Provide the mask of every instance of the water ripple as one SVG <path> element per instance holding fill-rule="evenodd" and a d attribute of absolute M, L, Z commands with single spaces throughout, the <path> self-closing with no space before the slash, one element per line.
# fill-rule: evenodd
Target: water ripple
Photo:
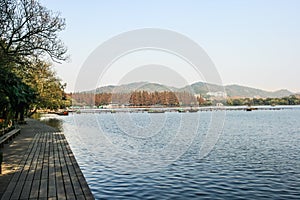
<path fill-rule="evenodd" d="M 99 129 L 97 121 L 101 123 L 101 127 L 105 130 L 113 143 L 126 151 L 138 153 L 148 153 L 162 150 L 173 137 L 174 132 L 178 127 L 177 121 L 179 114 L 173 113 L 165 119 L 168 126 L 153 134 L 149 137 L 134 139 L 128 135 L 124 134 L 125 127 L 121 130 L 115 122 L 111 121 L 113 115 L 109 114 L 105 115 L 80 115 L 76 126 L 72 117 L 64 118 L 64 128 L 67 138 L 92 191 L 96 199 L 300 199 L 300 110 L 282 110 L 280 111 L 256 111 L 251 113 L 239 111 L 228 112 L 223 133 L 219 141 L 213 150 L 208 156 L 200 160 L 198 159 L 199 147 L 208 128 L 210 116 L 209 112 L 202 114 L 198 133 L 184 153 L 174 161 L 156 171 L 143 173 L 126 170 L 128 160 L 124 158 L 120 159 L 120 155 L 115 152 L 108 153 L 100 148 L 95 148 L 93 138 L 104 139 L 95 129 Z M 150 117 L 142 114 L 133 115 L 132 120 L 136 121 L 140 128 L 146 127 Z M 141 157 L 133 165 L 137 165 L 141 162 L 151 165 L 151 161 Z M 75 129 L 82 130 L 86 132 L 74 132 Z M 174 150 L 182 148 L 179 143 Z M 125 120 L 119 122 L 126 126 Z M 190 130 L 186 128 L 186 137 Z M 175 121 L 167 121 L 171 118 Z"/>

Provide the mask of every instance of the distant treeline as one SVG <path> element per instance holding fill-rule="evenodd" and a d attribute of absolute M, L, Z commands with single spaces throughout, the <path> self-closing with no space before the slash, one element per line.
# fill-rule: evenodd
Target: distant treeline
<path fill-rule="evenodd" d="M 110 93 L 102 93 L 98 94 L 88 93 L 77 93 L 69 94 L 73 101 L 73 105 L 77 105 L 82 106 L 86 105 L 91 106 L 101 106 L 110 104 L 114 104 L 130 106 L 148 106 L 159 105 L 171 107 L 178 106 L 207 106 L 216 105 L 217 103 L 221 103 L 228 106 L 256 105 L 300 105 L 300 96 L 292 95 L 287 97 L 279 98 L 231 98 L 229 97 L 225 100 L 218 100 L 215 98 L 205 98 L 186 92 L 173 92 L 169 91 L 159 92 L 136 91 L 131 93 L 118 93 L 114 94 Z"/>
<path fill-rule="evenodd" d="M 252 98 L 254 99 L 248 98 L 236 98 L 232 99 L 228 98 L 227 101 L 227 105 L 232 106 L 251 105 L 300 105 L 300 96 L 292 95 L 291 96 L 280 98 Z"/>
<path fill-rule="evenodd" d="M 170 91 L 158 92 L 136 91 L 131 93 L 116 93 L 118 94 L 106 93 L 95 94 L 87 93 L 76 93 L 70 94 L 73 100 L 73 105 L 93 105 L 98 106 L 111 104 L 111 103 L 115 104 L 133 106 L 145 106 L 160 105 L 173 107 L 174 106 L 190 106 L 207 105 L 211 105 L 211 102 L 201 97 L 195 97 L 193 94 L 185 92 L 172 92 Z"/>

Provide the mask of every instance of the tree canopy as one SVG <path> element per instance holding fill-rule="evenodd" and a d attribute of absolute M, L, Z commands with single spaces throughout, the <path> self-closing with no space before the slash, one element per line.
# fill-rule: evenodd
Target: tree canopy
<path fill-rule="evenodd" d="M 272 106 L 279 105 L 300 105 L 300 98 L 294 95 L 290 95 L 290 96 L 279 98 L 238 98 L 232 99 L 228 98 L 226 104 L 230 106 L 238 106 L 247 105 L 252 106 L 252 105 L 256 106 L 261 105 L 274 105 Z"/>

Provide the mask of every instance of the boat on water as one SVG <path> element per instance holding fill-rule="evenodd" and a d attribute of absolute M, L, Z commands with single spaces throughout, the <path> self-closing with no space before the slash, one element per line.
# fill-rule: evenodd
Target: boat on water
<path fill-rule="evenodd" d="M 70 113 L 67 111 L 63 111 L 61 112 L 57 112 L 54 114 L 66 116 Z"/>
<path fill-rule="evenodd" d="M 149 110 L 148 113 L 164 113 L 166 111 L 162 110 Z"/>
<path fill-rule="evenodd" d="M 249 107 L 248 107 L 244 110 L 248 111 L 257 110 L 257 108 Z"/>
<path fill-rule="evenodd" d="M 180 113 L 185 113 L 187 111 L 184 109 L 178 109 L 177 111 Z"/>
<path fill-rule="evenodd" d="M 194 112 L 198 112 L 200 110 L 196 109 L 191 109 L 187 111 L 191 113 Z"/>

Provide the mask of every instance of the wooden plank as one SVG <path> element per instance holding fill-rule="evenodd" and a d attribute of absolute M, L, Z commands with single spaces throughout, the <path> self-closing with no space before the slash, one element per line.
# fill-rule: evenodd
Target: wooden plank
<path fill-rule="evenodd" d="M 62 134 L 59 135 L 60 142 L 60 146 L 61 146 L 63 151 L 60 153 L 62 153 L 62 157 L 60 157 L 60 158 L 62 162 L 61 163 L 65 166 L 62 168 L 65 185 L 66 187 L 65 186 L 67 197 L 67 199 L 73 199 L 76 194 L 77 193 L 81 194 L 83 193 L 81 190 L 80 184 L 75 184 L 76 188 L 76 190 L 75 190 L 73 182 L 78 182 L 78 178 L 77 180 L 74 180 L 74 176 L 75 178 L 76 176 L 74 169 L 71 166 L 72 164 L 67 154 L 68 152 L 67 153 L 65 142 L 64 143 L 65 138 L 62 137 Z"/>
<path fill-rule="evenodd" d="M 56 186 L 57 188 L 56 187 L 57 191 L 57 198 L 60 199 L 66 199 L 65 191 L 64 188 L 64 184 L 62 178 L 55 177 L 57 178 Z"/>
<path fill-rule="evenodd" d="M 77 183 L 73 184 L 74 189 L 76 187 L 75 193 L 79 193 L 78 194 L 79 197 L 82 193 L 84 197 L 85 198 L 90 199 L 94 199 L 92 194 L 88 186 L 84 177 L 76 160 L 74 156 L 69 156 L 70 160 L 74 169 L 74 171 L 77 177 Z M 81 190 L 78 190 L 78 184 L 80 184 L 81 188 Z"/>
<path fill-rule="evenodd" d="M 28 165 L 24 166 L 24 167 L 19 178 L 19 181 L 25 181 L 28 174 L 30 165 Z"/>
<path fill-rule="evenodd" d="M 14 189 L 17 183 L 18 182 L 12 181 L 10 181 L 10 182 L 6 189 L 6 192 L 12 192 Z"/>
<path fill-rule="evenodd" d="M 40 182 L 39 194 L 39 198 L 47 198 L 48 180 L 46 179 L 42 179 Z"/>
<path fill-rule="evenodd" d="M 20 167 L 19 167 L 14 170 L 16 170 L 15 174 L 14 174 L 12 179 L 10 180 L 13 182 L 17 182 L 22 172 L 22 168 Z"/>
<path fill-rule="evenodd" d="M 6 200 L 10 199 L 12 193 L 11 192 L 7 192 L 7 190 L 3 195 L 1 199 L 2 200 Z"/>
<path fill-rule="evenodd" d="M 55 147 L 56 153 L 55 151 L 56 156 L 55 163 L 56 181 L 56 183 L 57 195 L 58 199 L 66 199 L 66 197 L 65 193 L 63 180 L 62 175 L 61 166 L 61 162 L 59 156 L 59 152 L 58 147 L 56 134 L 55 133 L 55 138 L 56 144 L 55 142 Z"/>
<path fill-rule="evenodd" d="M 34 157 L 30 167 L 29 170 L 28 174 L 26 178 L 27 181 L 32 181 L 34 178 L 35 171 L 37 166 L 37 158 L 38 154 L 36 154 L 35 157 Z"/>
<path fill-rule="evenodd" d="M 57 200 L 57 198 L 55 197 L 48 197 L 48 200 Z"/>
<path fill-rule="evenodd" d="M 69 174 L 70 178 L 71 176 L 71 181 L 73 189 L 74 192 L 76 196 L 79 196 L 84 195 L 82 188 L 76 173 L 72 162 L 70 158 L 70 155 L 68 151 L 67 150 L 67 146 L 65 138 L 64 140 L 62 140 L 64 148 L 65 146 L 64 154 L 65 152 L 64 156 Z M 71 155 L 73 155 L 72 153 Z"/>
<path fill-rule="evenodd" d="M 38 200 L 47 200 L 49 198 L 45 197 L 41 197 L 43 198 L 39 197 Z"/>
<path fill-rule="evenodd" d="M 50 175 L 48 190 L 48 197 L 56 197 L 56 183 L 55 176 L 51 177 Z"/>
<path fill-rule="evenodd" d="M 39 193 L 40 181 L 41 180 L 33 180 L 32 183 L 32 185 L 30 193 L 30 199 L 33 198 L 38 198 Z"/>
<path fill-rule="evenodd" d="M 81 184 L 83 192 L 86 197 L 93 197 L 93 196 L 89 188 L 85 179 L 83 175 L 79 175 L 78 178 Z"/>
<path fill-rule="evenodd" d="M 72 185 L 70 180 L 69 177 L 64 177 L 64 182 L 65 188 L 67 199 L 70 199 L 73 195 L 74 197 L 74 193 Z"/>
<path fill-rule="evenodd" d="M 71 179 L 73 188 L 74 190 L 75 195 L 77 196 L 84 195 L 83 191 L 82 190 L 81 185 L 77 177 L 75 177 Z"/>
<path fill-rule="evenodd" d="M 42 170 L 41 167 L 42 169 L 41 162 L 38 162 L 34 173 L 34 180 L 40 180 L 41 178 L 41 174 Z"/>
<path fill-rule="evenodd" d="M 12 191 L 12 195 L 10 199 L 14 200 L 15 199 L 19 199 L 19 198 L 21 194 L 22 189 L 24 184 L 24 181 L 19 181 L 18 183 L 17 181 L 16 188 L 15 186 L 13 193 Z"/>
<path fill-rule="evenodd" d="M 34 153 L 31 164 L 29 168 L 29 170 L 28 174 L 26 178 L 26 180 L 31 181 L 29 180 L 33 180 L 34 176 L 38 161 L 38 157 L 40 149 L 39 149 L 36 144 L 33 149 Z"/>
<path fill-rule="evenodd" d="M 79 200 L 86 200 L 85 196 L 83 195 L 76 195 L 76 199 Z"/>
<path fill-rule="evenodd" d="M 24 186 L 21 193 L 20 198 L 21 199 L 28 199 L 30 197 L 30 193 L 31 189 L 32 181 L 25 181 Z"/>
<path fill-rule="evenodd" d="M 83 195 L 83 193 L 80 182 L 79 181 L 76 173 L 74 169 L 73 165 L 72 165 L 68 166 L 68 167 L 70 175 L 73 188 L 74 192 L 77 195 L 75 196 L 79 195 Z"/>
<path fill-rule="evenodd" d="M 49 175 L 48 172 L 49 170 L 48 169 L 49 167 L 47 163 L 43 163 L 43 165 L 41 179 L 48 179 L 49 178 L 48 175 Z"/>

